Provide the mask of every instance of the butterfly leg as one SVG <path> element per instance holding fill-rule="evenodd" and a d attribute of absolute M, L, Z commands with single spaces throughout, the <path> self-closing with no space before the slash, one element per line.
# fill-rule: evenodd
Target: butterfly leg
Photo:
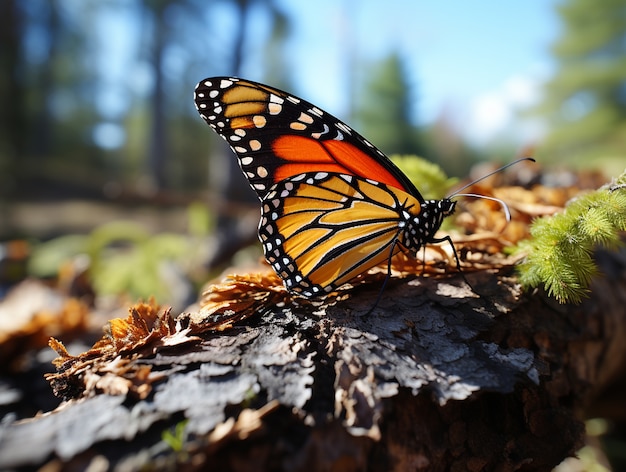
<path fill-rule="evenodd" d="M 387 284 L 391 277 L 391 271 L 392 259 L 394 255 L 396 246 L 398 242 L 397 236 L 391 245 L 388 259 L 387 264 L 387 273 L 383 282 L 382 286 L 374 303 L 372 306 L 363 316 L 367 316 L 371 314 L 381 300 L 382 296 Z"/>
<path fill-rule="evenodd" d="M 460 261 L 456 249 L 450 236 L 448 235 L 441 238 L 434 238 L 427 242 L 432 243 L 438 243 L 447 242 L 451 246 L 455 260 L 457 269 L 461 275 L 464 281 L 470 288 L 473 292 L 479 295 L 466 278 L 464 273 L 461 268 Z"/>

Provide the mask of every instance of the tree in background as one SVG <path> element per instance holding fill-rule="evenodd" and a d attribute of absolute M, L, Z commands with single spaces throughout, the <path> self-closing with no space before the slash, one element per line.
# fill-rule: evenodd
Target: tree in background
<path fill-rule="evenodd" d="M 241 75 L 242 69 L 250 60 L 250 32 L 262 15 L 270 25 L 270 37 L 263 51 L 267 55 L 276 51 L 276 43 L 282 43 L 286 30 L 286 19 L 271 0 L 230 0 L 226 2 L 207 2 L 203 0 L 142 0 L 137 2 L 139 8 L 142 28 L 142 46 L 138 53 L 140 60 L 149 65 L 153 79 L 153 84 L 147 100 L 148 139 L 149 145 L 145 150 L 145 168 L 155 189 L 185 187 L 191 178 L 197 184 L 197 176 L 206 174 L 198 171 L 199 166 L 188 153 L 197 155 L 197 149 L 187 149 L 187 153 L 181 153 L 181 146 L 185 148 L 184 135 L 190 123 L 184 117 L 191 103 L 190 92 L 197 81 L 213 73 L 217 75 Z M 219 163 L 218 170 L 219 178 L 212 179 L 212 183 L 230 189 L 228 173 L 231 166 L 240 174 L 235 158 Z M 179 75 L 171 74 L 169 65 L 173 60 L 186 63 L 185 74 L 189 81 Z M 216 21 L 224 18 L 226 10 L 232 17 L 232 26 L 225 36 Z M 194 111 L 193 120 L 198 124 L 197 116 Z M 185 128 L 176 125 L 181 122 L 185 123 Z M 225 171 L 226 177 L 221 176 Z"/>
<path fill-rule="evenodd" d="M 0 196 L 4 195 L 14 184 L 10 177 L 16 170 L 18 156 L 22 155 L 26 145 L 24 133 L 24 123 L 26 118 L 22 105 L 25 92 L 19 72 L 21 53 L 21 39 L 23 35 L 24 23 L 24 12 L 17 4 L 16 0 L 6 0 L 0 4 L 0 64 L 4 72 L 0 77 L 0 95 L 3 105 L 0 109 Z"/>
<path fill-rule="evenodd" d="M 433 123 L 429 125 L 425 134 L 425 143 L 428 149 L 426 157 L 430 160 L 437 162 L 445 171 L 451 175 L 467 175 L 472 166 L 482 158 L 484 159 L 484 155 L 480 156 L 485 151 L 483 150 L 479 153 L 473 150 L 464 139 L 455 125 L 453 118 L 453 113 L 447 108 L 443 108 L 439 115 Z"/>
<path fill-rule="evenodd" d="M 269 22 L 270 36 L 261 56 L 265 78 L 258 77 L 257 80 L 263 80 L 275 87 L 289 89 L 284 72 L 288 68 L 283 63 L 282 45 L 289 31 L 289 23 L 287 18 L 273 0 L 230 0 L 232 5 L 236 12 L 236 21 L 232 30 L 233 38 L 232 59 L 226 68 L 219 69 L 217 75 L 225 75 L 242 76 L 245 63 L 250 59 L 247 46 L 251 38 L 255 21 L 258 21 L 259 13 L 263 10 Z M 220 138 L 218 155 L 211 164 L 209 180 L 211 188 L 219 195 L 222 200 L 229 202 L 256 201 L 256 197 L 249 187 L 242 174 L 236 159 L 226 144 Z M 205 78 L 207 74 L 203 74 L 198 80 Z"/>
<path fill-rule="evenodd" d="M 69 11 L 57 0 L 37 4 L 8 0 L 2 3 L 0 19 L 2 33 L 1 50 L 3 73 L 0 83 L 0 101 L 2 105 L 2 123 L 0 127 L 0 160 L 2 164 L 2 189 L 7 197 L 11 192 L 37 194 L 48 176 L 55 173 L 74 176 L 76 182 L 90 181 L 82 171 L 92 172 L 98 168 L 98 151 L 84 131 L 98 120 L 93 105 L 93 90 L 98 86 L 90 59 L 93 55 L 93 42 L 81 34 L 77 17 L 87 11 L 79 8 Z M 63 192 L 68 186 L 60 184 L 52 192 Z M 94 161 L 86 156 L 97 156 Z"/>
<path fill-rule="evenodd" d="M 570 0 L 557 7 L 562 23 L 563 33 L 553 46 L 552 51 L 557 63 L 557 71 L 552 79 L 545 85 L 544 100 L 534 111 L 548 119 L 550 130 L 538 151 L 550 159 L 570 163 L 589 163 L 597 167 L 603 160 L 618 163 L 622 170 L 626 144 L 626 0 L 608 0 L 600 2 L 592 0 Z"/>
<path fill-rule="evenodd" d="M 370 74 L 359 99 L 357 100 L 355 118 L 356 128 L 369 140 L 387 154 L 409 154 L 421 156 L 438 164 L 451 174 L 464 175 L 479 158 L 464 140 L 449 118 L 447 110 L 443 110 L 439 118 L 432 124 L 422 127 L 412 124 L 415 120 L 413 112 L 416 102 L 414 81 L 409 78 L 400 56 L 396 52 L 370 68 Z"/>
<path fill-rule="evenodd" d="M 274 79 L 279 75 L 275 70 L 282 55 L 276 54 L 267 62 L 258 56 L 277 52 L 288 29 L 287 20 L 271 0 L 231 0 L 219 2 L 200 0 L 136 0 L 117 2 L 51 0 L 47 2 L 26 2 L 6 0 L 0 7 L 0 60 L 4 72 L 0 81 L 0 198 L 101 197 L 104 188 L 137 192 L 152 189 L 196 190 L 207 186 L 208 157 L 214 158 L 207 145 L 212 139 L 193 107 L 192 93 L 195 82 L 209 75 L 240 74 L 243 66 L 253 65 L 253 70 L 272 73 Z M 270 46 L 261 44 L 262 38 L 249 34 L 260 23 L 270 24 Z M 233 27 L 224 28 L 226 17 L 233 20 Z"/>
<path fill-rule="evenodd" d="M 356 105 L 356 120 L 359 132 L 384 152 L 388 154 L 421 154 L 423 150 L 419 131 L 416 126 L 412 124 L 412 111 L 415 100 L 412 92 L 413 88 L 405 70 L 401 57 L 397 54 L 392 54 L 370 69 L 371 74 Z"/>

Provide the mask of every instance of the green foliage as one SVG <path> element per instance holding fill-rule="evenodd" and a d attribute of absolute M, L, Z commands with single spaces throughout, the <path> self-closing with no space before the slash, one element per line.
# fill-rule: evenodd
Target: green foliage
<path fill-rule="evenodd" d="M 190 249 L 186 236 L 171 234 L 150 235 L 140 226 L 131 222 L 115 222 L 98 228 L 90 235 L 86 249 L 91 259 L 91 275 L 94 288 L 98 294 L 114 294 L 127 293 L 133 298 L 146 299 L 153 295 L 161 302 L 170 294 L 166 281 L 162 277 L 162 264 L 166 261 L 182 257 Z"/>
<path fill-rule="evenodd" d="M 416 186 L 425 199 L 439 199 L 445 196 L 454 185 L 458 182 L 458 178 L 449 178 L 442 169 L 438 165 L 419 157 L 412 155 L 392 155 L 391 159 L 407 176 Z"/>
<path fill-rule="evenodd" d="M 188 420 L 184 420 L 176 424 L 173 433 L 170 429 L 163 431 L 162 436 L 162 440 L 174 451 L 178 453 L 183 452 L 184 447 L 187 436 L 186 427 L 188 423 Z"/>
<path fill-rule="evenodd" d="M 214 229 L 215 223 L 213 216 L 208 210 L 206 204 L 199 202 L 194 202 L 189 205 L 187 209 L 188 221 L 188 230 L 191 235 L 197 237 L 205 237 Z"/>
<path fill-rule="evenodd" d="M 141 226 L 133 222 L 119 221 L 100 226 L 88 235 L 71 235 L 63 236 L 35 246 L 34 250 L 29 262 L 28 273 L 37 277 L 47 278 L 56 276 L 64 262 L 81 257 L 88 261 L 89 273 L 95 291 L 99 294 L 125 294 L 134 299 L 147 299 L 153 295 L 160 303 L 167 302 L 178 287 L 171 277 L 172 264 L 176 265 L 175 272 L 188 273 L 193 265 L 198 263 L 198 251 L 201 247 L 197 241 L 207 235 L 211 228 L 212 222 L 207 210 L 199 204 L 193 204 L 188 207 L 189 225 L 189 236 L 167 233 L 151 235 Z"/>
<path fill-rule="evenodd" d="M 255 389 L 255 388 L 252 387 L 247 389 L 244 395 L 244 398 L 241 404 L 243 408 L 251 408 L 254 403 L 258 398 L 259 397 L 258 393 Z"/>
<path fill-rule="evenodd" d="M 599 2 L 592 0 L 568 0 L 558 5 L 557 10 L 562 22 L 562 33 L 551 49 L 557 65 L 556 73 L 545 85 L 543 101 L 533 112 L 547 120 L 550 126 L 549 132 L 537 153 L 537 157 L 545 156 L 565 162 L 581 165 L 592 163 L 596 167 L 601 165 L 610 172 L 620 172 L 626 133 L 626 95 L 623 90 L 626 79 L 626 50 L 624 46 L 624 32 L 626 28 L 626 0 L 614 0 Z"/>
<path fill-rule="evenodd" d="M 54 239 L 34 247 L 33 252 L 28 261 L 28 273 L 32 276 L 39 278 L 51 278 L 57 275 L 62 264 L 84 252 L 87 242 L 88 236 L 82 235 L 66 235 Z"/>
<path fill-rule="evenodd" d="M 579 197 L 567 206 L 564 212 L 550 217 L 536 220 L 531 227 L 531 239 L 523 241 L 518 248 L 528 254 L 523 264 L 519 266 L 520 281 L 527 288 L 542 286 L 561 303 L 580 303 L 583 297 L 587 295 L 591 279 L 598 271 L 592 256 L 594 248 L 599 247 L 614 249 L 620 245 L 620 231 L 626 231 L 626 191 L 623 187 L 626 174 L 622 174 L 616 185 L 602 188 L 596 191 Z"/>

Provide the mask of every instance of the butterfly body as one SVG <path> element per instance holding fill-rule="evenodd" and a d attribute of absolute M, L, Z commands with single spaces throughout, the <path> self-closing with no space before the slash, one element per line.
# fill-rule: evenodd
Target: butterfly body
<path fill-rule="evenodd" d="M 310 103 L 274 88 L 241 79 L 219 77 L 203 80 L 196 88 L 195 101 L 201 116 L 230 146 L 237 156 L 243 172 L 262 203 L 259 233 L 266 259 L 281 278 L 289 291 L 308 297 L 323 295 L 332 291 L 370 268 L 389 260 L 394 254 L 403 251 L 415 257 L 424 244 L 442 241 L 434 236 L 445 217 L 454 212 L 455 203 L 448 199 L 426 201 L 406 176 L 380 151 L 348 126 Z"/>

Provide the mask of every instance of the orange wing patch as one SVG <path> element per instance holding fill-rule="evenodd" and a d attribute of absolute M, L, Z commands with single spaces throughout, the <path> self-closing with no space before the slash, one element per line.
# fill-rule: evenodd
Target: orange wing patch
<path fill-rule="evenodd" d="M 291 135 L 283 135 L 275 139 L 272 143 L 272 149 L 275 155 L 286 162 L 277 169 L 274 176 L 275 183 L 293 176 L 308 172 L 326 172 L 355 175 L 365 178 L 370 178 L 390 186 L 403 190 L 404 186 L 383 166 L 366 153 L 348 142 L 339 140 L 329 140 L 321 141 L 303 136 Z"/>

